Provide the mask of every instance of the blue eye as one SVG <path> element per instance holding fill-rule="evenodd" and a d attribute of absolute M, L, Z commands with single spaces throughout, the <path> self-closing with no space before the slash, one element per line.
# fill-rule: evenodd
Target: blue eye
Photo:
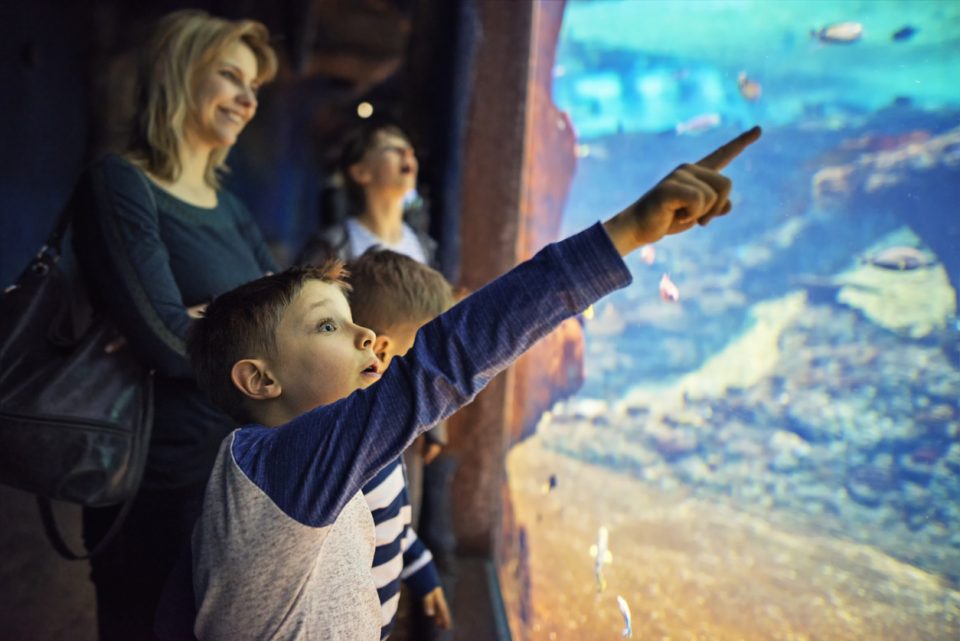
<path fill-rule="evenodd" d="M 317 331 L 321 333 L 327 333 L 336 331 L 337 328 L 335 323 L 331 320 L 324 320 L 319 323 L 317 327 Z"/>

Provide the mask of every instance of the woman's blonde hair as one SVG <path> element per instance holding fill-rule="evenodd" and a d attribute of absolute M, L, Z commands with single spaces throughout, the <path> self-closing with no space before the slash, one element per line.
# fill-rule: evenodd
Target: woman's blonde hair
<path fill-rule="evenodd" d="M 277 70 L 277 57 L 269 42 L 269 32 L 261 22 L 250 20 L 228 20 L 215 17 L 198 10 L 183 10 L 169 14 L 160 20 L 142 53 L 138 71 L 135 111 L 126 152 L 127 157 L 154 175 L 169 181 L 175 181 L 180 175 L 179 145 L 184 133 L 184 126 L 189 114 L 196 109 L 195 95 L 198 79 L 213 66 L 226 48 L 239 41 L 248 46 L 257 60 L 256 83 L 261 85 L 274 77 Z M 204 176 L 206 183 L 215 189 L 219 187 L 219 173 L 226 170 L 225 159 L 229 148 L 220 148 L 211 153 Z"/>

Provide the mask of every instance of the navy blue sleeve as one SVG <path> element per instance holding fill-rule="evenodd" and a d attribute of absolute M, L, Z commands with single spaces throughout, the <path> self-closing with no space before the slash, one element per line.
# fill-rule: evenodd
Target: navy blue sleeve
<path fill-rule="evenodd" d="M 236 434 L 232 452 L 239 466 L 289 517 L 311 526 L 331 525 L 346 503 L 384 466 L 402 453 L 418 434 L 470 402 L 487 383 L 534 343 L 566 319 L 578 313 L 603 296 L 630 283 L 629 272 L 600 224 L 548 247 L 422 327 L 409 355 L 394 360 L 380 382 L 337 402 L 309 412 L 278 428 L 246 428 Z"/>
<path fill-rule="evenodd" d="M 410 538 L 410 544 L 403 552 L 403 561 L 404 569 L 401 575 L 404 581 L 417 597 L 422 598 L 441 585 L 439 574 L 431 554 L 425 545 L 419 538 L 413 528 L 408 528 L 404 536 Z"/>
<path fill-rule="evenodd" d="M 187 378 L 192 376 L 185 348 L 185 338 L 191 322 L 184 306 L 179 288 L 171 271 L 168 251 L 160 236 L 157 208 L 149 186 L 140 169 L 116 155 L 108 155 L 90 168 L 78 186 L 70 206 L 74 208 L 73 230 L 76 253 L 93 296 L 104 307 L 142 362 L 166 376 Z"/>

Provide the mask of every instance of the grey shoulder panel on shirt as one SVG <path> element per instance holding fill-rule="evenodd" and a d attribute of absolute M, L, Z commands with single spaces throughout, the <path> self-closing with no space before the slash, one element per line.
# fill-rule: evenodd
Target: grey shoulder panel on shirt
<path fill-rule="evenodd" d="M 233 437 L 226 438 L 208 484 L 202 516 L 195 528 L 192 547 L 194 556 L 193 579 L 198 608 L 194 632 L 203 639 L 379 639 L 380 606 L 371 573 L 375 537 L 372 516 L 360 492 L 353 497 L 332 525 L 325 527 L 308 527 L 287 516 L 238 466 L 231 453 Z"/>

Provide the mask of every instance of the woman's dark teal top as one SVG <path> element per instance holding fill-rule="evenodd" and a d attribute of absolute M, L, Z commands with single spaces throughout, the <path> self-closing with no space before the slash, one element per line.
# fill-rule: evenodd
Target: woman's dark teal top
<path fill-rule="evenodd" d="M 235 196 L 225 191 L 218 192 L 218 204 L 213 208 L 197 207 L 182 201 L 146 179 L 141 170 L 118 155 L 108 155 L 91 166 L 80 181 L 70 206 L 74 208 L 73 247 L 94 301 L 116 322 L 129 344 L 146 365 L 155 369 L 155 420 L 143 485 L 145 489 L 196 489 L 205 483 L 221 441 L 235 426 L 231 418 L 213 406 L 195 384 L 185 350 L 185 340 L 192 321 L 185 310 L 278 268 L 249 211 Z"/>

